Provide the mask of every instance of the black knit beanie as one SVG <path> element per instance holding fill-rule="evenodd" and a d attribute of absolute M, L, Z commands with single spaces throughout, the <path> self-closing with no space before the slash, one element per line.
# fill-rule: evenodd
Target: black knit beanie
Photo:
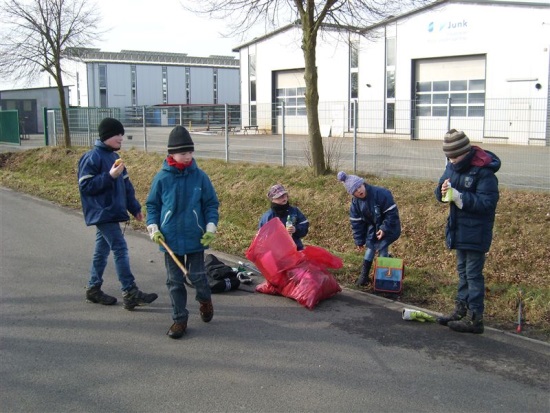
<path fill-rule="evenodd" d="M 168 141 L 168 153 L 171 154 L 186 152 L 194 152 L 194 144 L 190 135 L 188 131 L 185 127 L 181 126 L 176 126 L 170 133 Z"/>
<path fill-rule="evenodd" d="M 100 123 L 98 127 L 99 138 L 103 142 L 108 139 L 119 134 L 124 135 L 125 131 L 123 126 L 121 122 L 116 119 L 107 117 L 103 119 Z"/>

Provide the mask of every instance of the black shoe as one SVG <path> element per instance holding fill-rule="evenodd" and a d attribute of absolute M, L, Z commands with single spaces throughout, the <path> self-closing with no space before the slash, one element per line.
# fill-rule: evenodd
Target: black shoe
<path fill-rule="evenodd" d="M 116 304 L 117 300 L 115 297 L 107 295 L 108 294 L 103 293 L 100 286 L 95 286 L 93 287 L 88 287 L 86 290 L 86 298 L 87 302 L 100 304 L 105 305 L 112 305 Z"/>
<path fill-rule="evenodd" d="M 214 313 L 213 305 L 211 300 L 207 300 L 209 301 L 200 302 L 200 315 L 203 322 L 209 322 L 212 320 Z"/>
<path fill-rule="evenodd" d="M 461 332 L 467 332 L 476 334 L 480 334 L 484 332 L 483 316 L 475 313 L 471 311 L 468 311 L 465 317 L 458 321 L 452 321 L 448 323 L 449 328 L 454 331 Z"/>
<path fill-rule="evenodd" d="M 458 321 L 465 317 L 467 313 L 467 303 L 460 301 L 455 302 L 455 308 L 453 313 L 443 316 L 437 317 L 436 320 L 441 325 L 447 326 L 449 322 Z"/>
<path fill-rule="evenodd" d="M 137 306 L 144 306 L 149 304 L 156 300 L 159 296 L 155 293 L 144 293 L 141 291 L 134 285 L 131 289 L 123 293 L 123 305 L 125 309 L 129 310 L 133 310 Z"/>
<path fill-rule="evenodd" d="M 166 334 L 171 338 L 174 339 L 178 339 L 182 337 L 185 334 L 187 326 L 187 322 L 174 322 Z"/>

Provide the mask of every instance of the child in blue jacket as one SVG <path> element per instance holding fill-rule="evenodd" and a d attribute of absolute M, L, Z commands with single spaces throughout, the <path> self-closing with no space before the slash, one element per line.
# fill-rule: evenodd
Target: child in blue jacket
<path fill-rule="evenodd" d="M 448 202 L 449 212 L 445 234 L 447 248 L 456 250 L 458 279 L 458 286 L 455 302 L 455 308 L 452 313 L 437 318 L 438 323 L 445 325 L 455 331 L 481 334 L 484 330 L 483 320 L 485 287 L 483 271 L 486 255 L 491 246 L 497 205 L 499 198 L 498 180 L 495 174 L 500 168 L 502 161 L 493 153 L 471 145 L 469 139 L 464 132 L 451 129 L 444 135 L 443 152 L 449 161 L 435 189 L 435 198 L 441 202 Z"/>
<path fill-rule="evenodd" d="M 376 251 L 380 257 L 389 257 L 389 246 L 399 238 L 401 233 L 401 224 L 398 209 L 391 193 L 388 189 L 367 184 L 364 179 L 354 175 L 348 175 L 342 171 L 337 174 L 337 179 L 343 183 L 349 195 L 353 195 L 349 213 L 354 242 L 359 252 L 365 251 L 361 274 L 356 281 L 356 286 L 364 286 L 370 283 L 369 275 Z"/>
<path fill-rule="evenodd" d="M 124 308 L 128 310 L 152 303 L 158 296 L 154 293 L 144 293 L 135 285 L 135 279 L 130 267 L 127 244 L 119 223 L 129 221 L 128 211 L 139 221 L 143 220 L 140 203 L 136 200 L 134 188 L 124 164 L 116 152 L 120 151 L 125 131 L 121 122 L 113 118 L 104 118 L 98 126 L 99 139 L 95 142 L 94 148 L 83 155 L 78 163 L 78 184 L 86 226 L 96 226 L 96 242 L 90 270 L 90 276 L 86 292 L 86 301 L 106 305 L 114 305 L 118 301 L 115 297 L 105 294 L 101 289 L 103 282 L 103 275 L 110 252 L 113 251 L 116 272 L 121 285 Z"/>
<path fill-rule="evenodd" d="M 214 312 L 211 297 L 211 292 L 206 276 L 204 260 L 204 252 L 215 237 L 219 216 L 219 201 L 215 190 L 207 174 L 199 168 L 193 156 L 194 144 L 187 129 L 177 125 L 170 133 L 168 141 L 168 155 L 164 161 L 161 169 L 154 177 L 146 203 L 147 213 L 147 228 L 152 240 L 157 243 L 165 242 L 188 271 L 188 278 L 195 288 L 195 298 L 200 304 L 199 310 L 202 321 L 211 322 Z M 180 339 L 186 331 L 189 314 L 187 307 L 187 291 L 185 285 L 185 275 L 166 249 L 161 244 L 160 249 L 164 254 L 167 277 L 166 283 L 172 304 L 172 315 L 173 323 L 167 333 L 170 338 Z"/>
<path fill-rule="evenodd" d="M 304 249 L 301 239 L 307 235 L 309 228 L 309 223 L 304 214 L 300 211 L 298 207 L 290 205 L 288 193 L 282 184 L 276 184 L 271 187 L 267 194 L 268 199 L 271 201 L 271 208 L 263 214 L 259 222 L 259 229 L 270 220 L 277 217 L 285 225 L 288 232 L 291 236 L 296 245 L 298 251 Z"/>

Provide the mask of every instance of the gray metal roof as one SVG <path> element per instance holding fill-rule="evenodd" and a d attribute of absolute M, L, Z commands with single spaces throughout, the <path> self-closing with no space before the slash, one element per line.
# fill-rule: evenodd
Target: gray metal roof
<path fill-rule="evenodd" d="M 111 52 L 90 48 L 66 49 L 66 55 L 70 58 L 81 60 L 86 63 L 113 63 L 142 64 L 201 66 L 231 68 L 239 68 L 239 59 L 233 56 L 226 56 L 212 55 L 208 57 L 204 57 L 190 56 L 184 53 L 153 52 L 149 51 L 122 50 L 119 52 Z"/>

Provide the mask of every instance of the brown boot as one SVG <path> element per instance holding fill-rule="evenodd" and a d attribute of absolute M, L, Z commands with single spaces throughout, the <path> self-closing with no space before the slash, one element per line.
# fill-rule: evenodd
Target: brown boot
<path fill-rule="evenodd" d="M 186 332 L 187 322 L 174 322 L 166 334 L 171 338 L 174 339 L 178 339 L 182 337 L 185 333 Z"/>
<path fill-rule="evenodd" d="M 200 304 L 200 315 L 203 322 L 209 322 L 212 320 L 214 313 L 213 305 L 211 300 L 207 300 L 209 301 L 203 301 L 199 302 Z"/>

